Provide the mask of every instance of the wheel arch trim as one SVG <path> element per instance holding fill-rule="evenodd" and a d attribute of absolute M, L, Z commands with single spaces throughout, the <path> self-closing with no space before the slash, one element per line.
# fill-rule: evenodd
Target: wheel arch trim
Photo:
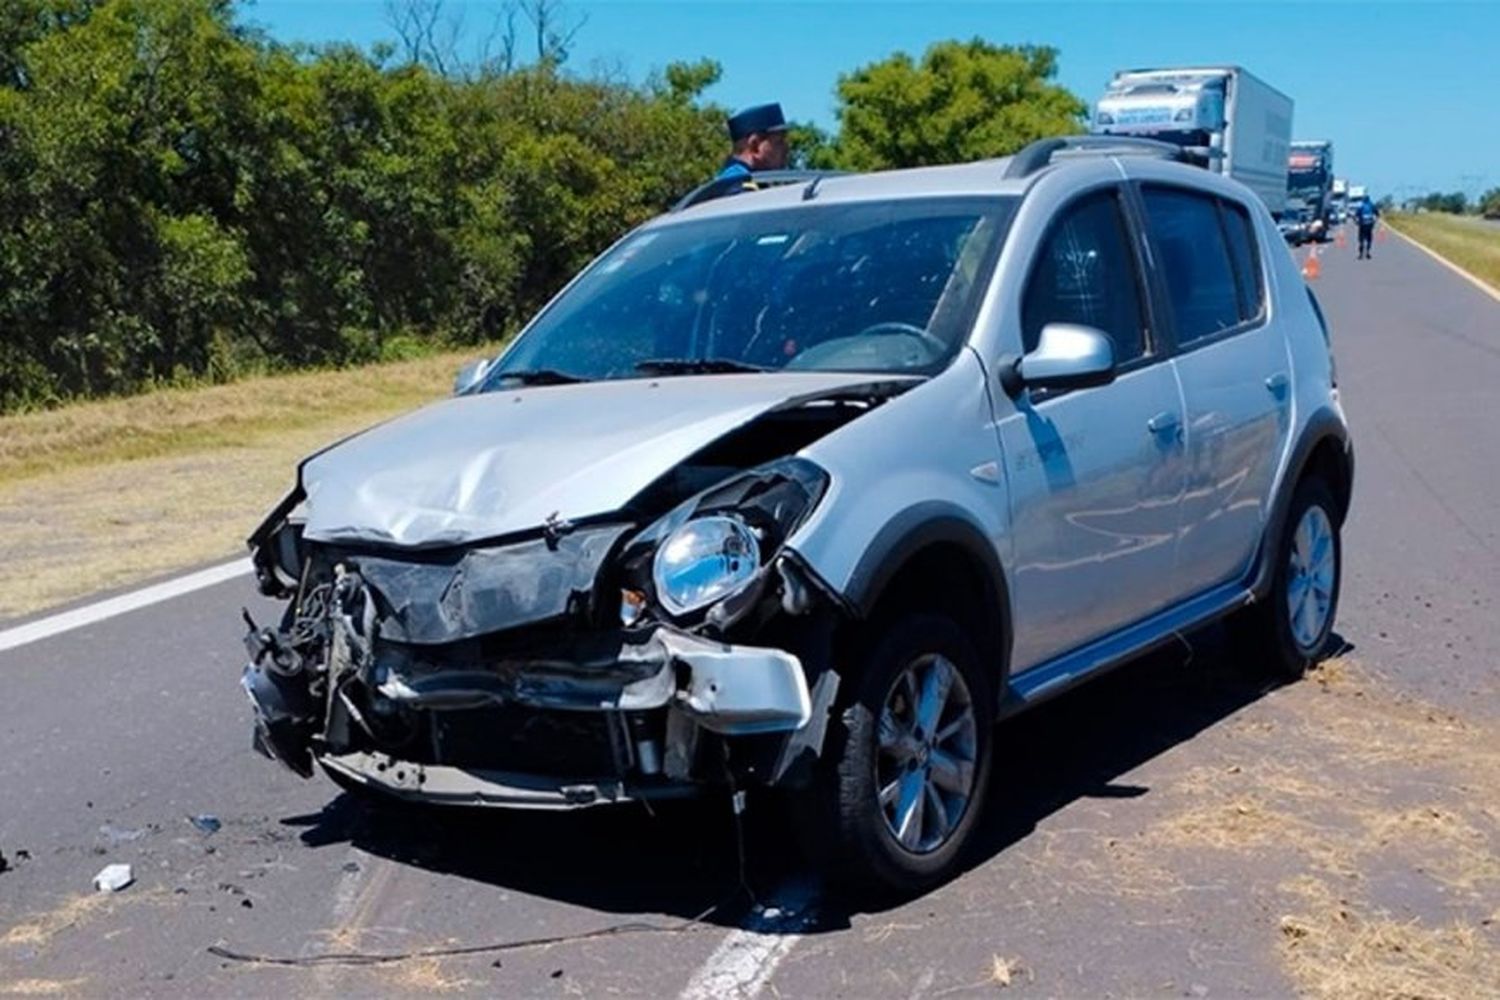
<path fill-rule="evenodd" d="M 996 609 L 998 634 L 994 643 L 999 659 L 996 674 L 998 694 L 1002 694 L 1008 677 L 1012 642 L 1012 614 L 1009 590 L 1000 557 L 984 530 L 960 508 L 944 501 L 923 501 L 906 508 L 888 521 L 867 546 L 850 577 L 843 596 L 861 620 L 869 618 L 892 583 L 918 555 L 937 546 L 948 545 L 959 547 L 980 571 L 984 606 Z"/>
<path fill-rule="evenodd" d="M 1267 519 L 1266 527 L 1250 577 L 1250 588 L 1258 600 L 1264 598 L 1272 586 L 1276 569 L 1276 562 L 1272 551 L 1283 531 L 1293 495 L 1322 447 L 1332 445 L 1341 462 L 1343 482 L 1328 484 L 1344 508 L 1337 512 L 1340 525 L 1346 517 L 1352 498 L 1354 470 L 1354 455 L 1346 423 L 1332 408 L 1324 407 L 1314 412 L 1304 425 L 1280 480 Z"/>

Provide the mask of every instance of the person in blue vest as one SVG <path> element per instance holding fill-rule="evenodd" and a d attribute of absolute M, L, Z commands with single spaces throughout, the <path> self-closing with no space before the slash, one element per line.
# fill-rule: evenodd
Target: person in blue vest
<path fill-rule="evenodd" d="M 726 193 L 737 193 L 757 189 L 751 177 L 753 172 L 784 169 L 788 161 L 787 125 L 779 102 L 745 108 L 727 119 L 727 126 L 733 149 L 714 179 L 738 178 L 741 182 Z"/>
<path fill-rule="evenodd" d="M 1355 209 L 1355 219 L 1358 230 L 1358 254 L 1357 259 L 1369 259 L 1371 255 L 1371 248 L 1375 224 L 1379 214 L 1379 210 L 1371 199 L 1366 195 Z"/>

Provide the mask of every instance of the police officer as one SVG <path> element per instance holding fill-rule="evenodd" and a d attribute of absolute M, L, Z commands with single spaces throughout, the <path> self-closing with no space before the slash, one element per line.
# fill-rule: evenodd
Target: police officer
<path fill-rule="evenodd" d="M 1370 259 L 1373 234 L 1375 225 L 1379 215 L 1379 210 L 1367 194 L 1355 210 L 1355 216 L 1358 232 L 1358 254 L 1357 259 Z"/>
<path fill-rule="evenodd" d="M 739 178 L 739 183 L 729 194 L 756 189 L 750 175 L 755 171 L 784 169 L 788 160 L 787 125 L 779 102 L 747 107 L 726 120 L 733 150 L 714 179 Z"/>

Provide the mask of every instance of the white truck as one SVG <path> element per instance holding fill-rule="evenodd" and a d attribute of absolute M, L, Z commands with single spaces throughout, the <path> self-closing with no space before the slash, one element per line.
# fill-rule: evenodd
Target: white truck
<path fill-rule="evenodd" d="M 1292 134 L 1293 100 L 1238 66 L 1208 67 L 1125 70 L 1116 73 L 1096 106 L 1091 131 L 1097 134 L 1141 136 L 1175 143 L 1196 152 L 1210 170 L 1229 175 L 1254 190 L 1278 219 L 1287 207 L 1288 156 Z"/>

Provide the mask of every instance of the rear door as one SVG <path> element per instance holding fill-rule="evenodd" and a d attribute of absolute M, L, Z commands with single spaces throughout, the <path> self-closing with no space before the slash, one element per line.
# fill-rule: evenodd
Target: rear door
<path fill-rule="evenodd" d="M 1160 610 L 1172 596 L 1173 548 L 1183 481 L 1182 404 L 1174 370 L 1149 327 L 1139 239 L 1121 188 L 1112 186 L 1090 192 L 1062 206 L 1033 252 L 1020 304 L 1023 351 L 1035 349 L 1042 327 L 1050 322 L 1079 323 L 1100 329 L 1113 338 L 1119 375 L 1110 385 L 1059 392 L 1024 390 L 999 427 L 1012 512 L 1014 638 L 1013 671 L 1023 671 Z"/>
<path fill-rule="evenodd" d="M 1250 213 L 1236 201 L 1189 188 L 1149 184 L 1140 187 L 1143 215 L 1177 353 L 1176 364 L 1186 407 L 1186 489 L 1181 506 L 1176 578 L 1178 597 L 1190 596 L 1245 575 L 1256 550 L 1267 513 L 1277 462 L 1290 429 L 1291 369 L 1285 343 L 1267 305 L 1267 282 Z"/>

